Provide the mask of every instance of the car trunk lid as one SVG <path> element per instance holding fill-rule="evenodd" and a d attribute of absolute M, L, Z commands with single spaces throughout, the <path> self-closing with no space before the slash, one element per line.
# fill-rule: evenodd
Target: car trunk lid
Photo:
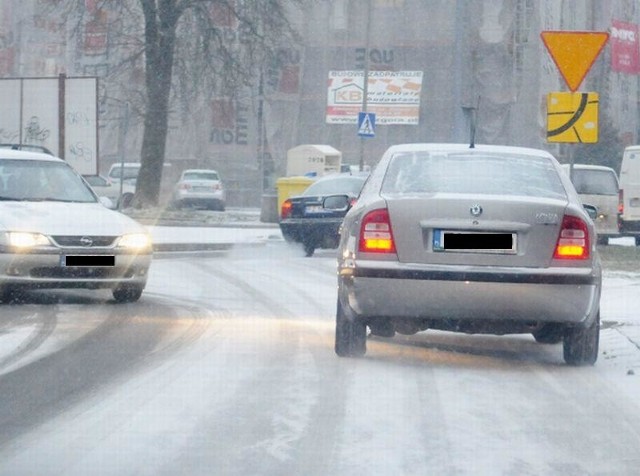
<path fill-rule="evenodd" d="M 458 194 L 435 194 L 427 201 L 422 197 L 386 197 L 395 244 L 399 261 L 406 263 L 530 267 L 548 267 L 552 258 L 567 204 L 566 200 L 548 198 L 483 196 Z"/>

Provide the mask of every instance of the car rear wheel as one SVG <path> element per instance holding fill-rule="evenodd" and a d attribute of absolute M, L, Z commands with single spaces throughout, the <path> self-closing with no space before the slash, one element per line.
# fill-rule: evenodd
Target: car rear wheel
<path fill-rule="evenodd" d="M 336 317 L 335 350 L 336 354 L 341 357 L 356 357 L 363 356 L 366 352 L 366 325 L 360 320 L 356 318 L 352 320 L 348 319 L 341 303 L 338 298 Z"/>
<path fill-rule="evenodd" d="M 537 342 L 545 344 L 555 344 L 559 343 L 563 340 L 564 328 L 561 324 L 551 323 L 546 323 L 541 328 L 534 332 L 532 334 L 536 341 Z"/>
<path fill-rule="evenodd" d="M 563 349 L 565 362 L 570 365 L 593 365 L 596 361 L 598 356 L 600 324 L 600 317 L 599 312 L 590 327 L 568 327 L 565 331 L 563 341 Z"/>
<path fill-rule="evenodd" d="M 113 289 L 112 293 L 114 298 L 117 302 L 122 303 L 134 302 L 138 300 L 141 296 L 143 291 L 143 287 L 138 285 L 122 285 Z"/>

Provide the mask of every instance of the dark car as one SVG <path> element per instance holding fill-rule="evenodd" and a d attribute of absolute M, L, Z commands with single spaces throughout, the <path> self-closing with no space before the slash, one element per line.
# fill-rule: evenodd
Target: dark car
<path fill-rule="evenodd" d="M 563 343 L 564 360 L 571 365 L 595 364 L 598 354 L 602 270 L 597 248 L 595 227 L 568 176 L 554 157 L 546 151 L 516 147 L 455 144 L 408 144 L 393 146 L 384 154 L 354 205 L 344 217 L 338 256 L 338 295 L 335 349 L 339 356 L 360 356 L 366 352 L 367 326 L 374 335 L 391 337 L 396 333 L 411 334 L 430 329 L 460 332 L 497 334 L 530 333 L 540 343 Z"/>
<path fill-rule="evenodd" d="M 316 248 L 322 248 L 326 249 L 337 248 L 339 241 L 339 229 L 343 219 L 348 210 L 358 196 L 366 180 L 366 175 L 351 175 L 342 174 L 322 177 L 309 186 L 301 195 L 289 198 L 284 201 L 281 208 L 280 228 L 285 239 L 290 242 L 302 243 L 306 256 L 312 256 Z M 346 196 L 348 198 L 346 202 L 340 199 Z"/>

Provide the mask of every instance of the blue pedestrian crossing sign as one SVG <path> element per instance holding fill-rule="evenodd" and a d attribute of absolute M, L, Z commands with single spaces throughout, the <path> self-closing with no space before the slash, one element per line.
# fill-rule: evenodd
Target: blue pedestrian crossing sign
<path fill-rule="evenodd" d="M 364 137 L 375 137 L 375 113 L 359 112 L 358 117 L 358 135 Z"/>

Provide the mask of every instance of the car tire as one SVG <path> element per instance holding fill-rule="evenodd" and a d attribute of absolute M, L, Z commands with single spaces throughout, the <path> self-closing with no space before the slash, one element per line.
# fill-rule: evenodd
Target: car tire
<path fill-rule="evenodd" d="M 609 241 L 609 238 L 607 237 L 603 237 L 599 236 L 598 238 L 597 236 L 597 245 L 608 245 Z"/>
<path fill-rule="evenodd" d="M 13 288 L 9 286 L 5 286 L 0 288 L 0 301 L 3 303 L 8 303 L 13 302 L 16 298 L 16 290 Z"/>
<path fill-rule="evenodd" d="M 130 193 L 127 193 L 123 194 L 119 202 L 119 208 L 122 209 L 128 208 L 131 206 L 134 196 L 134 194 Z"/>
<path fill-rule="evenodd" d="M 563 339 L 563 347 L 564 359 L 567 364 L 576 366 L 591 365 L 595 364 L 598 356 L 599 344 L 600 322 L 600 317 L 599 312 L 590 327 L 568 327 L 565 331 Z"/>
<path fill-rule="evenodd" d="M 548 323 L 543 325 L 540 329 L 532 333 L 533 336 L 536 342 L 544 344 L 556 344 L 560 343 L 563 339 L 564 331 L 565 329 L 563 325 L 555 323 Z"/>
<path fill-rule="evenodd" d="M 635 236 L 635 245 L 636 247 L 640 246 L 640 236 Z"/>
<path fill-rule="evenodd" d="M 366 325 L 359 319 L 355 317 L 351 320 L 347 317 L 345 312 L 339 299 L 338 298 L 336 317 L 335 346 L 335 351 L 338 356 L 343 357 L 356 357 L 363 356 L 366 352 Z"/>
<path fill-rule="evenodd" d="M 315 249 L 315 245 L 312 243 L 308 242 L 304 242 L 303 245 L 304 250 L 306 258 L 307 257 L 311 257 L 314 253 Z"/>
<path fill-rule="evenodd" d="M 128 303 L 137 301 L 141 296 L 143 292 L 143 286 L 135 285 L 120 285 L 112 290 L 113 298 L 119 303 Z"/>

